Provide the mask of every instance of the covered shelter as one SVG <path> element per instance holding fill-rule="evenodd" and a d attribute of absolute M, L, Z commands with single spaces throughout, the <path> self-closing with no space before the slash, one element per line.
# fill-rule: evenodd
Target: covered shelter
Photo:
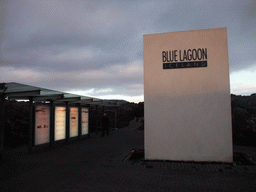
<path fill-rule="evenodd" d="M 10 83 L 0 83 L 0 134 L 0 154 L 2 159 L 4 147 L 4 126 L 5 118 L 4 105 L 6 100 L 27 100 L 29 103 L 29 141 L 28 148 L 29 152 L 38 145 L 42 145 L 46 144 L 51 146 L 55 143 L 61 141 L 67 141 L 86 136 L 89 136 L 90 132 L 89 127 L 89 109 L 90 105 L 95 105 L 97 110 L 98 106 L 104 107 L 111 106 L 118 106 L 121 102 L 117 100 L 103 100 L 96 98 L 67 93 L 23 84 L 12 82 Z M 98 125 L 96 124 L 96 129 Z"/>

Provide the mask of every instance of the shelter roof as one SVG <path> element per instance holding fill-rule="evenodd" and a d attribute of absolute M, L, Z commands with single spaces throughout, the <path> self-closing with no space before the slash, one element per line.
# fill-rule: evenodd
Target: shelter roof
<path fill-rule="evenodd" d="M 84 104 L 96 105 L 107 106 L 119 106 L 128 102 L 124 100 L 104 100 L 92 97 L 87 96 L 83 96 L 69 93 L 62 92 L 44 88 L 33 86 L 28 85 L 14 82 L 9 82 L 11 83 L 0 83 L 0 94 L 2 94 L 9 99 L 22 100 L 27 100 L 31 99 L 34 101 L 52 101 L 56 103 L 68 102 L 72 104 L 79 104 L 77 103 Z"/>
<path fill-rule="evenodd" d="M 27 85 L 19 83 L 12 82 L 10 83 L 0 83 L 0 93 L 5 94 L 3 95 L 9 98 L 7 99 L 26 100 L 31 99 L 34 101 L 52 101 L 56 103 L 65 102 L 73 103 L 90 104 L 101 104 L 103 100 L 96 98 L 87 96 L 83 96 L 59 91 L 52 90 L 44 88 Z"/>

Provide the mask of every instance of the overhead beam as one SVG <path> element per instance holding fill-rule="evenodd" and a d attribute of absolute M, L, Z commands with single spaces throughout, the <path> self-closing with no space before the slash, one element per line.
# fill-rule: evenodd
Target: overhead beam
<path fill-rule="evenodd" d="M 8 94 L 8 92 L 4 94 L 5 96 L 12 97 L 27 96 L 39 96 L 40 94 L 40 90 L 34 90 L 32 91 L 28 91 L 14 92 L 9 92 Z"/>
<path fill-rule="evenodd" d="M 64 98 L 64 94 L 55 94 L 51 95 L 39 96 L 34 97 L 34 100 L 37 101 L 47 101 L 54 100 L 63 99 Z"/>
<path fill-rule="evenodd" d="M 88 104 L 94 101 L 92 100 L 94 99 L 81 99 L 83 100 L 72 101 L 69 103 L 77 103 L 84 104 Z"/>
<path fill-rule="evenodd" d="M 55 94 L 57 95 L 53 95 L 37 96 L 33 96 L 33 100 L 36 101 L 48 101 L 53 100 L 60 99 L 64 98 L 64 94 Z M 29 100 L 30 98 L 30 96 L 8 96 L 8 99 L 14 99 Z"/>
<path fill-rule="evenodd" d="M 54 100 L 54 103 L 64 102 L 68 102 L 77 101 L 81 99 L 81 97 L 70 97 L 68 98 L 58 99 Z"/>
<path fill-rule="evenodd" d="M 103 103 L 98 101 L 96 102 L 93 101 L 89 103 L 80 103 L 82 104 L 86 104 L 95 105 L 99 105 Z"/>

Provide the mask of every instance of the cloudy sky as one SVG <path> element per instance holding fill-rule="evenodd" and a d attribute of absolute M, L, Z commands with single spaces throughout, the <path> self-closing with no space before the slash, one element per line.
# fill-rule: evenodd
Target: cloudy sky
<path fill-rule="evenodd" d="M 180 31 L 227 27 L 228 35 L 231 93 L 243 95 L 249 95 L 256 92 L 256 0 L 221 0 L 217 1 L 209 0 L 177 0 L 169 1 L 161 0 L 157 1 L 147 0 L 120 0 L 112 1 L 104 0 L 100 1 L 74 0 L 0 0 L 1 36 L 0 73 L 0 82 L 15 82 L 83 95 L 106 99 L 123 99 L 136 102 L 143 101 L 143 35 L 147 34 Z"/>

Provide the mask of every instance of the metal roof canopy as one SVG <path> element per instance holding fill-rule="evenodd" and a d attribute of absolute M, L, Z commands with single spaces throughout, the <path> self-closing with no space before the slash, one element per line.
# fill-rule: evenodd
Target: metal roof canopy
<path fill-rule="evenodd" d="M 57 103 L 68 102 L 74 104 L 93 104 L 91 105 L 98 104 L 102 104 L 102 100 L 100 99 L 95 98 L 86 96 L 84 96 L 68 93 L 43 88 L 27 85 L 19 83 L 12 82 L 10 83 L 0 83 L 0 93 L 4 94 L 5 97 L 8 97 L 8 99 L 24 100 L 28 100 L 32 99 L 34 101 L 54 101 L 52 102 Z"/>
<path fill-rule="evenodd" d="M 92 105 L 96 105 L 108 107 L 116 107 L 126 103 L 128 102 L 124 100 L 104 100 L 87 96 L 83 96 L 69 93 L 62 92 L 39 87 L 32 86 L 14 82 L 9 82 L 11 83 L 0 83 L 0 94 L 2 94 L 9 99 L 24 100 L 28 100 L 32 99 L 34 101 L 52 101 L 56 104 L 60 103 L 67 102 L 71 104 Z"/>
<path fill-rule="evenodd" d="M 51 108 L 55 104 L 65 103 L 66 105 L 79 104 L 80 108 L 83 105 L 95 105 L 97 109 L 98 105 L 103 107 L 107 107 L 118 106 L 128 102 L 121 100 L 103 100 L 91 97 L 61 92 L 43 88 L 27 85 L 19 83 L 12 82 L 10 83 L 0 83 L 0 162 L 3 156 L 4 128 L 4 106 L 5 98 L 19 100 L 29 100 L 30 115 L 29 116 L 29 152 L 32 152 L 33 142 L 33 131 L 34 127 L 33 122 L 33 102 L 40 101 L 51 101 Z M 54 131 L 50 131 L 50 142 L 52 145 L 54 136 L 53 137 Z M 51 114 L 50 118 L 50 122 L 53 123 L 53 117 Z M 98 118 L 97 114 L 95 118 Z M 96 128 L 98 125 L 96 122 Z M 65 138 L 69 140 L 69 137 Z M 80 113 L 81 116 L 81 112 Z"/>

